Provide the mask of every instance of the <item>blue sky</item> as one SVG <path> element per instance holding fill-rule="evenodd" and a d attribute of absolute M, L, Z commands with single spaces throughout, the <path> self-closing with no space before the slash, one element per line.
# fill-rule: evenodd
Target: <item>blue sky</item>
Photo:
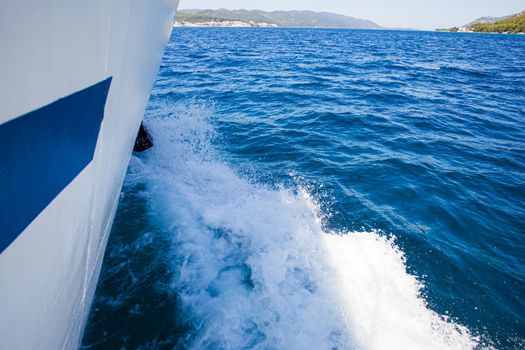
<path fill-rule="evenodd" d="M 519 0 L 181 0 L 179 8 L 205 8 L 250 9 L 273 10 L 309 10 L 335 12 L 360 18 L 373 20 L 381 26 L 390 27 L 400 27 L 424 29 L 431 29 L 461 25 L 483 16 L 504 16 L 525 10 L 525 0 Z"/>

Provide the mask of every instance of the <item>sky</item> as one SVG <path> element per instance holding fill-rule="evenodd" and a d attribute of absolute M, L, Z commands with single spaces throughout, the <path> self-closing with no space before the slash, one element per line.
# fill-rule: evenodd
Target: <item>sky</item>
<path fill-rule="evenodd" d="M 257 9 L 269 11 L 276 10 L 308 10 L 334 12 L 359 18 L 371 20 L 384 27 L 395 28 L 404 28 L 427 29 L 445 28 L 464 25 L 482 16 L 503 16 L 516 13 L 525 10 L 525 0 L 181 0 L 179 9 Z"/>

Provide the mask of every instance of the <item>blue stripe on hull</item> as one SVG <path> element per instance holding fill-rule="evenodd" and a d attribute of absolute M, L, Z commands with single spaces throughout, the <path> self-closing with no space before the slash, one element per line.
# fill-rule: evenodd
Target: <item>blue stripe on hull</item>
<path fill-rule="evenodd" d="M 92 161 L 104 113 L 104 109 L 112 78 L 103 81 L 8 122 L 0 126 L 0 252 L 4 251 L 55 197 Z M 52 226 L 45 230 L 54 230 Z"/>

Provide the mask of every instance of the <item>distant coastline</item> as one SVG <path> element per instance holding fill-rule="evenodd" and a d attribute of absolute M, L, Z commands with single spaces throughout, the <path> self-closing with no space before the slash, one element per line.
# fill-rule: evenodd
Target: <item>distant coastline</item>
<path fill-rule="evenodd" d="M 525 34 L 525 11 L 520 13 L 503 17 L 482 17 L 470 23 L 463 26 L 444 29 L 439 29 L 436 31 L 447 32 L 470 33 L 480 33 L 503 34 Z"/>
<path fill-rule="evenodd" d="M 192 10 L 189 9 L 177 11 L 176 20 L 173 26 L 180 27 L 274 27 L 297 28 L 337 28 L 360 29 L 384 29 L 372 21 L 334 13 L 309 11 L 274 11 L 270 12 L 258 10 L 228 10 L 224 9 L 212 10 Z"/>
<path fill-rule="evenodd" d="M 278 25 L 272 23 L 249 21 L 227 20 L 219 21 L 212 20 L 208 21 L 195 22 L 185 21 L 175 21 L 173 26 L 176 27 L 278 27 Z"/>

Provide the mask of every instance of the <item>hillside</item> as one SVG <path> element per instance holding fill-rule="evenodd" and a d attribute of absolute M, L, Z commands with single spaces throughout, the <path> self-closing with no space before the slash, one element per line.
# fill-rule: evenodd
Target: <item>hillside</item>
<path fill-rule="evenodd" d="M 525 33 L 525 11 L 516 15 L 504 18 L 493 23 L 477 23 L 470 26 L 471 29 L 475 32 L 485 32 L 508 33 Z"/>
<path fill-rule="evenodd" d="M 380 29 L 382 27 L 371 21 L 333 13 L 308 11 L 277 11 L 269 12 L 257 10 L 229 10 L 221 9 L 219 10 L 180 10 L 177 14 L 176 20 L 179 24 L 214 23 L 219 24 L 222 22 L 234 22 L 251 23 L 257 26 L 259 24 L 266 26 L 270 25 L 282 27 L 330 28 L 376 29 Z"/>
<path fill-rule="evenodd" d="M 461 27 L 455 27 L 450 29 L 438 30 L 439 31 L 464 32 L 476 32 L 499 33 L 525 33 L 525 10 L 523 12 L 513 15 L 502 17 L 482 17 Z"/>

